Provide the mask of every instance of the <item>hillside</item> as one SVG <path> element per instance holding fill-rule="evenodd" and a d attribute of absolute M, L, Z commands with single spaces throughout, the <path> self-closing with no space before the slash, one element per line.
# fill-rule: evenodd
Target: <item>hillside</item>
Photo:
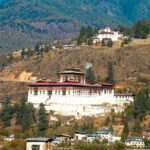
<path fill-rule="evenodd" d="M 146 18 L 150 17 L 150 0 L 134 0 L 130 1 L 124 0 L 78 0 L 32 0 L 29 1 L 23 0 L 1 0 L 0 3 L 0 50 L 1 54 L 11 51 L 15 49 L 32 46 L 38 41 L 42 41 L 46 42 L 52 39 L 61 39 L 65 37 L 68 38 L 75 37 L 81 25 L 86 25 L 88 24 L 94 27 L 98 27 L 108 25 L 108 24 L 112 25 L 121 24 L 128 25 L 134 22 L 139 19 Z"/>
<path fill-rule="evenodd" d="M 131 45 L 120 48 L 114 46 L 113 48 L 99 47 L 90 47 L 86 46 L 76 47 L 71 50 L 51 50 L 43 55 L 42 56 L 34 55 L 33 57 L 29 57 L 25 59 L 14 59 L 12 65 L 14 66 L 10 69 L 3 69 L 0 73 L 0 80 L 7 81 L 7 86 L 12 82 L 14 84 L 18 82 L 22 84 L 21 82 L 31 82 L 31 80 L 41 79 L 46 78 L 54 81 L 58 80 L 58 72 L 68 67 L 76 67 L 80 68 L 85 72 L 85 66 L 92 63 L 93 68 L 96 78 L 100 81 L 104 81 L 107 75 L 107 70 L 108 62 L 111 62 L 113 65 L 114 78 L 117 83 L 126 83 L 127 87 L 135 90 L 135 88 L 148 86 L 150 82 L 150 56 L 149 58 L 150 41 L 148 40 L 144 41 L 136 40 L 132 41 Z M 21 86 L 16 85 L 16 87 L 8 89 L 7 93 L 8 92 L 18 88 L 18 92 L 22 93 L 22 88 L 24 89 L 24 93 L 28 92 L 27 91 L 27 87 Z M 5 89 L 5 82 L 0 83 L 1 89 Z M 2 90 L 3 96 L 0 97 L 5 96 L 5 90 Z"/>

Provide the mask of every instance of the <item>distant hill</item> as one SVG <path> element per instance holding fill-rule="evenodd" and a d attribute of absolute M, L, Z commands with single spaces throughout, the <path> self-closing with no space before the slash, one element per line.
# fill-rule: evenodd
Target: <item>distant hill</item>
<path fill-rule="evenodd" d="M 1 53 L 5 53 L 19 48 L 32 46 L 38 41 L 48 41 L 52 39 L 61 39 L 65 37 L 69 37 L 70 38 L 75 36 L 79 30 L 80 26 L 89 24 L 94 27 L 98 27 L 107 25 L 111 25 L 122 24 L 129 25 L 137 20 L 142 18 L 146 18 L 146 19 L 150 17 L 150 0 L 133 0 L 129 1 L 125 0 L 0 0 L 0 49 Z"/>

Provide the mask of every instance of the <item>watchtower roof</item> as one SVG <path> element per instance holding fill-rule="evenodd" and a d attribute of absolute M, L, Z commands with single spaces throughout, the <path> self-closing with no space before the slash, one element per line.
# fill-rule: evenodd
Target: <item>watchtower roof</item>
<path fill-rule="evenodd" d="M 83 73 L 80 69 L 76 68 L 66 68 L 65 70 L 60 72 L 60 74 L 72 74 L 85 75 L 85 73 Z"/>

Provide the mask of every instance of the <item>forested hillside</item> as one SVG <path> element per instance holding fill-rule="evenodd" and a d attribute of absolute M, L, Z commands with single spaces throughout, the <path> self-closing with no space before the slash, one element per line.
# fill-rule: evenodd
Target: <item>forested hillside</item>
<path fill-rule="evenodd" d="M 8 52 L 8 51 L 24 47 L 32 46 L 38 41 L 48 41 L 52 39 L 62 38 L 67 37 L 75 37 L 81 25 L 91 25 L 94 27 L 98 27 L 108 25 L 115 25 L 120 24 L 129 25 L 137 20 L 150 17 L 150 0 L 134 0 L 130 1 L 122 0 L 76 0 L 32 0 L 28 1 L 22 0 L 1 0 L 0 3 L 0 47 L 1 53 Z"/>

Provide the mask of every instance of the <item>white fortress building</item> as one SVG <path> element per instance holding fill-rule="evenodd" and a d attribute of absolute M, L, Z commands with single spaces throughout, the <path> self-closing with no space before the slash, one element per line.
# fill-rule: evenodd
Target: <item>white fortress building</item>
<path fill-rule="evenodd" d="M 70 115 L 77 116 L 75 115 L 88 116 L 102 114 L 109 112 L 113 109 L 117 112 L 120 112 L 124 110 L 124 105 L 129 103 L 133 101 L 133 95 L 131 94 L 122 94 L 114 93 L 114 86 L 113 84 L 105 83 L 97 83 L 93 85 L 85 83 L 85 74 L 78 69 L 76 68 L 72 68 L 70 69 L 66 69 L 62 72 L 60 72 L 60 79 L 58 82 L 54 82 L 45 80 L 41 81 L 37 81 L 36 83 L 29 84 L 28 98 L 28 102 L 33 103 L 35 108 L 38 108 L 42 102 L 45 106 L 46 110 L 49 111 L 53 110 L 55 113 L 63 115 Z"/>
<path fill-rule="evenodd" d="M 119 31 L 115 31 L 111 29 L 113 28 L 109 27 L 105 27 L 104 29 L 99 30 L 96 36 L 94 37 L 93 38 L 93 43 L 98 43 L 102 41 L 103 40 L 107 40 L 111 39 L 113 42 L 117 41 L 122 37 L 124 36 L 121 34 L 119 34 Z"/>

